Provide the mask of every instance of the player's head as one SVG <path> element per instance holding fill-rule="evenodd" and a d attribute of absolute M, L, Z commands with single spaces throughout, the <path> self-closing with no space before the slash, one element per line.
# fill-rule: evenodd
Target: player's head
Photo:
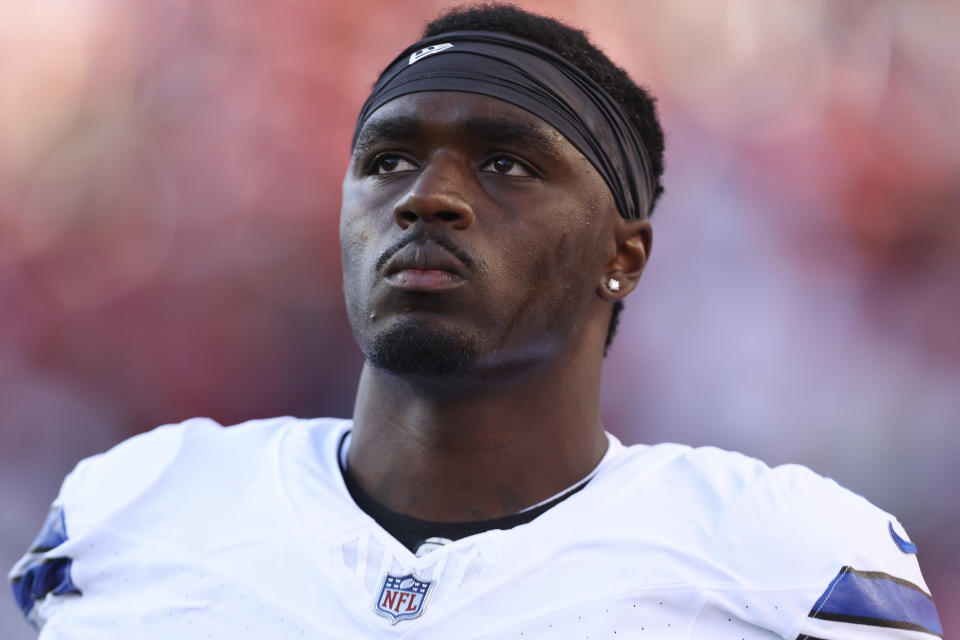
<path fill-rule="evenodd" d="M 638 131 L 648 152 L 654 181 L 654 189 L 649 216 L 663 191 L 661 180 L 664 167 L 664 135 L 656 111 L 654 98 L 643 88 L 635 83 L 623 69 L 614 63 L 590 41 L 586 33 L 552 18 L 524 11 L 511 4 L 492 4 L 470 5 L 449 11 L 428 24 L 423 33 L 424 38 L 454 31 L 479 30 L 507 33 L 537 43 L 563 56 L 599 83 L 608 94 L 616 100 Z M 605 350 L 612 341 L 624 303 L 618 300 L 614 304 L 605 344 Z"/>
<path fill-rule="evenodd" d="M 427 25 L 424 38 L 387 67 L 359 118 L 351 164 L 345 179 L 341 229 L 346 299 L 354 333 L 367 358 L 379 367 L 402 374 L 435 377 L 486 369 L 519 370 L 575 344 L 585 335 L 602 350 L 611 340 L 623 297 L 635 286 L 650 249 L 649 215 L 661 191 L 663 137 L 650 96 L 588 41 L 583 33 L 553 20 L 501 4 L 450 12 Z"/>

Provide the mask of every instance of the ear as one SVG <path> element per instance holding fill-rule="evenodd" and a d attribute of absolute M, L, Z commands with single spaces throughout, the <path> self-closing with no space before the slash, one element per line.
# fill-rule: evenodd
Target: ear
<path fill-rule="evenodd" d="M 614 258 L 607 266 L 603 281 L 599 283 L 598 292 L 601 298 L 613 302 L 622 300 L 636 287 L 649 257 L 652 246 L 652 227 L 648 219 L 628 220 L 617 215 L 614 225 L 616 244 L 616 253 Z"/>

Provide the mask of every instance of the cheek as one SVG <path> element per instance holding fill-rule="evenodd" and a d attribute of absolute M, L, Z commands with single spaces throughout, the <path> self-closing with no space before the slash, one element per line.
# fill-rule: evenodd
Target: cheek
<path fill-rule="evenodd" d="M 383 212 L 384 207 L 382 203 L 373 201 L 362 184 L 348 178 L 344 183 L 339 230 L 342 263 L 345 280 L 349 277 L 359 277 L 363 275 L 363 266 L 370 258 L 369 254 L 376 250 L 378 238 L 383 237 L 385 231 L 392 222 L 392 217 Z"/>
<path fill-rule="evenodd" d="M 566 210 L 562 211 L 562 224 L 553 224 L 549 239 L 549 251 L 543 252 L 544 262 L 542 268 L 559 281 L 564 291 L 584 293 L 592 290 L 599 281 L 606 265 L 612 258 L 609 243 L 604 240 L 613 233 L 605 216 L 610 214 L 605 207 L 595 205 L 588 200 L 582 200 L 580 209 L 568 202 Z"/>
<path fill-rule="evenodd" d="M 355 333 L 361 325 L 368 314 L 369 290 L 372 285 L 371 276 L 368 272 L 373 259 L 370 254 L 376 250 L 375 240 L 377 233 L 373 220 L 345 190 L 339 228 L 339 233 L 343 279 L 343 289 L 347 312 Z"/>
<path fill-rule="evenodd" d="M 368 224 L 364 222 L 362 218 L 345 211 L 341 214 L 340 229 L 340 238 L 341 252 L 344 274 L 353 273 L 361 262 L 365 248 L 370 246 L 373 233 Z"/>
<path fill-rule="evenodd" d="M 509 236 L 517 241 L 509 243 L 509 250 L 503 253 L 505 269 L 515 269 L 519 273 L 508 273 L 522 298 L 522 307 L 517 312 L 557 319 L 557 310 L 572 311 L 594 300 L 592 294 L 600 280 L 607 258 L 605 245 L 601 241 L 604 226 L 599 219 L 603 213 L 583 200 L 564 199 L 545 209 L 550 215 L 526 220 L 522 228 Z"/>

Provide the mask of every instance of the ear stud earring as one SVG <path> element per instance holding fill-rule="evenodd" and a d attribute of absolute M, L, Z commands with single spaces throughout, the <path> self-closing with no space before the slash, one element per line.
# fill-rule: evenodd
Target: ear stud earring
<path fill-rule="evenodd" d="M 605 283 L 608 290 L 612 292 L 617 292 L 621 289 L 621 284 L 619 280 L 614 278 L 607 278 Z"/>

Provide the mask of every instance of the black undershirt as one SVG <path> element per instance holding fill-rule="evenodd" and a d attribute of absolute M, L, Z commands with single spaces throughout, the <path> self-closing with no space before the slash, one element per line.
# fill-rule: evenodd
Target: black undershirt
<path fill-rule="evenodd" d="M 343 462 L 344 458 L 338 453 L 338 459 L 346 487 L 357 506 L 376 521 L 380 526 L 407 548 L 414 552 L 429 538 L 445 538 L 452 541 L 494 529 L 506 530 L 530 522 L 545 512 L 579 491 L 588 484 L 589 480 L 579 483 L 564 493 L 549 501 L 533 508 L 508 516 L 484 520 L 465 522 L 437 522 L 422 520 L 394 512 L 384 507 L 363 491 Z M 342 437 L 338 450 L 342 450 L 349 432 Z"/>

